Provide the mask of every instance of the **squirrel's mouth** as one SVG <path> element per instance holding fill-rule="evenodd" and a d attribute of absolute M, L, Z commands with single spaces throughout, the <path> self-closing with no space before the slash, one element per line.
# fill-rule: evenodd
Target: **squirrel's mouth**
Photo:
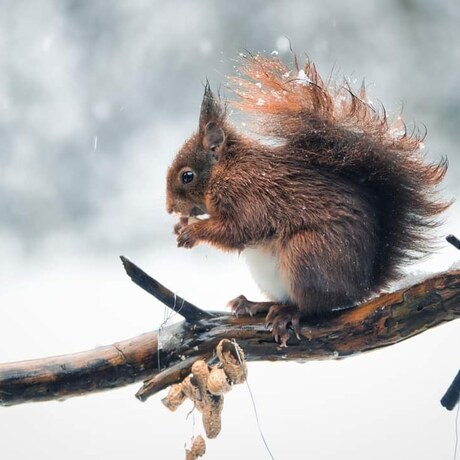
<path fill-rule="evenodd" d="M 194 217 L 203 216 L 207 214 L 205 210 L 204 211 L 201 207 L 195 206 L 190 210 L 188 217 Z"/>
<path fill-rule="evenodd" d="M 205 220 L 209 218 L 210 216 L 205 210 L 198 206 L 194 206 L 189 212 L 188 214 L 182 213 L 180 213 L 180 221 L 182 225 L 186 225 L 189 223 L 189 219 L 195 220 Z"/>

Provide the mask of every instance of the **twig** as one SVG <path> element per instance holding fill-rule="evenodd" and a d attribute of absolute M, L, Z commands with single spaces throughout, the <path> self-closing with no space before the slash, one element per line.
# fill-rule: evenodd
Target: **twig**
<path fill-rule="evenodd" d="M 460 400 L 460 371 L 459 371 L 453 381 L 444 395 L 441 400 L 441 405 L 451 412 Z"/>
<path fill-rule="evenodd" d="M 460 399 L 460 370 L 444 395 L 441 400 L 441 405 L 448 410 L 453 410 L 455 406 L 459 403 Z M 460 250 L 460 240 L 453 235 L 448 235 L 446 238 L 447 241 L 455 247 Z"/>
<path fill-rule="evenodd" d="M 460 250 L 460 240 L 456 237 L 453 235 L 448 235 L 446 238 L 447 241 L 455 247 Z"/>
<path fill-rule="evenodd" d="M 178 296 L 161 284 L 152 278 L 150 276 L 124 256 L 119 256 L 127 273 L 133 282 L 159 300 L 169 308 L 182 316 L 188 322 L 193 323 L 206 318 L 213 318 L 215 315 L 199 308 L 182 298 Z M 181 308 L 176 309 L 177 305 Z"/>
<path fill-rule="evenodd" d="M 136 394 L 136 398 L 143 402 L 151 395 L 175 383 L 179 383 L 188 375 L 193 364 L 197 360 L 196 356 L 180 362 L 173 366 L 172 366 L 143 383 L 144 384 Z"/>

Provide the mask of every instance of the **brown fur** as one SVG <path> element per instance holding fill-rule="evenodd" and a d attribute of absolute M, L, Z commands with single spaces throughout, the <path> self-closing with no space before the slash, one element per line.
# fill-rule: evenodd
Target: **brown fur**
<path fill-rule="evenodd" d="M 177 226 L 179 246 L 191 247 L 200 242 L 206 242 L 228 251 L 256 245 L 278 258 L 280 275 L 289 286 L 289 300 L 272 308 L 269 315 L 277 333 L 286 335 L 286 322 L 297 322 L 292 316 L 292 305 L 297 306 L 300 316 L 324 312 L 360 301 L 398 277 L 400 267 L 410 259 L 425 254 L 432 245 L 428 230 L 437 225 L 436 217 L 450 205 L 438 200 L 434 191 L 446 172 L 447 160 L 434 164 L 427 163 L 421 152 L 421 138 L 416 135 L 409 136 L 400 118 L 391 124 L 384 110 L 378 112 L 367 102 L 364 87 L 355 95 L 347 85 L 337 86 L 323 82 L 309 61 L 301 71 L 297 63 L 293 70 L 278 60 L 261 56 L 252 56 L 244 61 L 239 78 L 233 79 L 239 100 L 235 104 L 241 111 L 255 116 L 259 132 L 272 141 L 270 146 L 236 132 L 227 120 L 225 108 L 206 85 L 198 132 L 185 143 L 168 171 L 167 186 L 167 210 L 181 214 L 183 218 L 206 212 L 210 219 Z M 181 183 L 181 173 L 192 170 L 195 178 L 189 185 Z M 248 301 L 236 310 L 251 312 Z M 273 322 L 273 317 L 284 311 L 290 314 Z"/>

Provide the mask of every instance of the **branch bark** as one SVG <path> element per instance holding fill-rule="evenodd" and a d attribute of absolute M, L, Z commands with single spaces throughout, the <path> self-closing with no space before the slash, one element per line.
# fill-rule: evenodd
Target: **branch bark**
<path fill-rule="evenodd" d="M 180 382 L 189 372 L 194 361 L 198 359 L 212 360 L 215 347 L 224 338 L 235 339 L 244 350 L 247 361 L 282 360 L 306 361 L 324 359 L 340 359 L 394 344 L 414 336 L 428 329 L 460 317 L 460 269 L 439 274 L 423 282 L 396 292 L 384 294 L 352 309 L 344 310 L 329 317 L 307 321 L 302 324 L 300 342 L 293 337 L 286 348 L 280 348 L 274 343 L 270 332 L 264 327 L 264 317 L 235 317 L 226 313 L 206 312 L 188 303 L 185 310 L 175 309 L 187 319 L 179 323 L 120 342 L 81 353 L 6 364 L 0 364 L 0 405 L 7 406 L 35 401 L 61 400 L 66 398 L 119 387 L 150 378 L 136 395 L 141 401 L 174 383 Z M 170 307 L 182 304 L 172 292 L 151 278 L 127 259 L 122 259 L 126 269 L 133 280 Z"/>

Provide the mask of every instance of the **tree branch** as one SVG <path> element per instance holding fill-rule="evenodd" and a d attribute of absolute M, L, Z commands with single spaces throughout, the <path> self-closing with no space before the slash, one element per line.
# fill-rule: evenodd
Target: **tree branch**
<path fill-rule="evenodd" d="M 446 238 L 446 239 L 449 243 L 455 247 L 460 250 L 460 240 L 453 235 L 448 235 Z"/>
<path fill-rule="evenodd" d="M 441 400 L 441 405 L 448 410 L 453 410 L 458 403 L 460 399 L 460 371 L 459 371 L 453 381 L 444 395 Z"/>
<path fill-rule="evenodd" d="M 247 361 L 282 360 L 306 361 L 324 359 L 339 359 L 394 344 L 414 336 L 428 329 L 460 317 L 460 269 L 437 275 L 421 283 L 395 292 L 382 295 L 354 308 L 338 312 L 328 318 L 311 320 L 303 323 L 301 329 L 301 342 L 292 337 L 287 348 L 280 348 L 274 343 L 270 332 L 264 327 L 264 317 L 237 317 L 227 314 L 209 314 L 186 302 L 185 321 L 111 345 L 84 352 L 68 355 L 0 365 L 0 405 L 6 406 L 34 401 L 56 400 L 119 387 L 149 378 L 149 382 L 135 395 L 142 401 L 171 384 L 179 382 L 188 374 L 194 361 L 198 359 L 211 360 L 217 343 L 223 338 L 235 339 L 244 350 Z M 138 279 L 146 281 L 142 287 L 171 307 L 182 303 L 173 293 L 151 278 L 125 258 L 123 262 L 133 280 Z"/>
<path fill-rule="evenodd" d="M 211 318 L 216 316 L 212 313 L 201 309 L 190 303 L 184 299 L 178 296 L 155 280 L 124 256 L 119 256 L 127 273 L 133 282 L 159 300 L 169 308 L 182 316 L 183 318 L 192 323 L 207 318 Z"/>

